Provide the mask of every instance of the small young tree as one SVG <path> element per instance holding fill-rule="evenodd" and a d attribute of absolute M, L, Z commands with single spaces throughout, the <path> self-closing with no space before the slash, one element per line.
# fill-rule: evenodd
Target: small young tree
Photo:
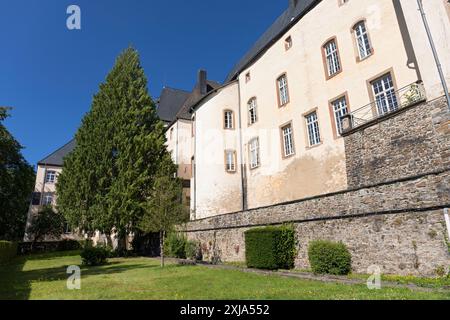
<path fill-rule="evenodd" d="M 154 232 L 158 232 L 160 236 L 161 268 L 165 265 L 164 260 L 165 256 L 164 251 L 164 243 L 166 234 L 170 231 L 172 231 L 175 225 L 186 222 L 188 219 L 188 210 L 181 200 L 182 190 L 182 184 L 178 178 L 174 178 L 168 175 L 158 175 L 155 180 L 153 187 L 151 191 L 147 202 L 143 204 L 144 214 L 138 226 L 139 229 L 147 233 Z"/>
<path fill-rule="evenodd" d="M 33 236 L 32 249 L 38 241 L 43 240 L 46 236 L 51 237 L 58 238 L 63 234 L 64 230 L 65 221 L 63 216 L 59 213 L 55 212 L 51 206 L 45 206 L 39 212 L 37 216 L 33 219 L 31 227 L 29 229 L 29 233 Z"/>

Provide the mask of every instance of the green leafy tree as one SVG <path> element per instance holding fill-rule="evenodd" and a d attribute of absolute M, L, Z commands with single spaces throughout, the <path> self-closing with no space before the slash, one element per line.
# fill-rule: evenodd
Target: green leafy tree
<path fill-rule="evenodd" d="M 65 220 L 63 216 L 59 213 L 53 210 L 52 206 L 44 206 L 39 212 L 33 219 L 30 227 L 28 231 L 33 238 L 32 245 L 33 246 L 38 242 L 44 240 L 45 237 L 54 238 L 59 238 L 64 232 Z"/>
<path fill-rule="evenodd" d="M 127 234 L 133 232 L 144 213 L 142 203 L 146 202 L 156 173 L 163 160 L 168 157 L 163 123 L 158 118 L 155 105 L 148 93 L 146 77 L 136 50 L 128 48 L 117 59 L 115 65 L 94 97 L 90 112 L 85 116 L 76 135 L 77 146 L 71 154 L 65 159 L 64 168 L 57 185 L 58 201 L 58 210 L 63 213 L 71 227 L 88 232 L 100 231 L 108 235 L 114 229 L 122 240 Z M 170 171 L 176 172 L 176 167 L 172 164 Z M 123 244 L 124 240 L 118 244 Z"/>
<path fill-rule="evenodd" d="M 165 237 L 167 233 L 173 230 L 176 225 L 186 222 L 189 218 L 188 215 L 189 213 L 186 207 L 182 202 L 181 198 L 182 190 L 182 186 L 181 181 L 177 178 L 173 178 L 173 176 L 161 174 L 156 178 L 147 202 L 143 203 L 144 214 L 138 226 L 141 231 L 148 233 L 160 233 L 160 245 L 161 267 L 164 267 L 165 252 L 164 254 Z"/>
<path fill-rule="evenodd" d="M 28 210 L 30 203 L 30 196 L 33 189 L 35 178 L 35 173 L 33 167 L 29 165 L 23 157 L 21 153 L 22 146 L 14 138 L 2 123 L 8 115 L 6 108 L 0 108 L 0 239 L 7 240 L 17 240 L 22 238 L 24 234 Z"/>

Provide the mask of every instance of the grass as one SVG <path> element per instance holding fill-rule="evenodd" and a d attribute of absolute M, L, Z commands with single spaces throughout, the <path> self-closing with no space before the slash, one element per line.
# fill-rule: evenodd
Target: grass
<path fill-rule="evenodd" d="M 82 268 L 82 290 L 71 291 L 66 288 L 66 268 L 70 265 L 81 265 L 81 259 L 77 252 L 57 253 L 18 258 L 8 265 L 0 267 L 0 299 L 43 299 L 47 300 L 66 299 L 83 299 L 141 300 L 156 299 L 168 300 L 261 299 L 290 299 L 294 300 L 337 299 L 450 299 L 450 292 L 433 290 L 429 292 L 415 291 L 405 288 L 387 288 L 372 292 L 362 285 L 350 285 L 327 283 L 246 273 L 235 270 L 224 270 L 198 266 L 181 266 L 170 264 L 164 269 L 160 269 L 158 260 L 145 258 L 111 259 L 108 265 L 100 267 Z"/>

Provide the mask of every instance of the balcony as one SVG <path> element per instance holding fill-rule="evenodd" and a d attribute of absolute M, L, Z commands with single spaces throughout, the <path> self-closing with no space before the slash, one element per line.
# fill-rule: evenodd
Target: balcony
<path fill-rule="evenodd" d="M 426 95 L 422 81 L 418 81 L 407 86 L 397 91 L 385 92 L 377 96 L 373 102 L 346 115 L 341 118 L 342 124 L 342 134 L 344 135 L 351 132 L 355 129 L 360 128 L 368 124 L 377 122 L 375 120 L 380 120 L 407 108 L 422 102 L 426 101 Z"/>

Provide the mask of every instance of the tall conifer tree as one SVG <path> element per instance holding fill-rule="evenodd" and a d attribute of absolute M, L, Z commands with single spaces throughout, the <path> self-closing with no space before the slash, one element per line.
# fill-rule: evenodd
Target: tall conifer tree
<path fill-rule="evenodd" d="M 164 126 L 157 116 L 155 105 L 148 93 L 147 80 L 140 62 L 138 51 L 129 47 L 117 59 L 115 65 L 94 97 L 91 110 L 84 118 L 76 136 L 76 149 L 65 159 L 64 167 L 57 186 L 58 198 L 58 208 L 64 215 L 71 226 L 87 232 L 100 231 L 108 235 L 114 227 L 122 239 L 130 232 L 134 231 L 143 214 L 142 204 L 147 201 L 157 173 L 164 165 L 164 170 L 172 174 L 176 174 L 176 167 L 171 160 L 165 146 Z"/>

